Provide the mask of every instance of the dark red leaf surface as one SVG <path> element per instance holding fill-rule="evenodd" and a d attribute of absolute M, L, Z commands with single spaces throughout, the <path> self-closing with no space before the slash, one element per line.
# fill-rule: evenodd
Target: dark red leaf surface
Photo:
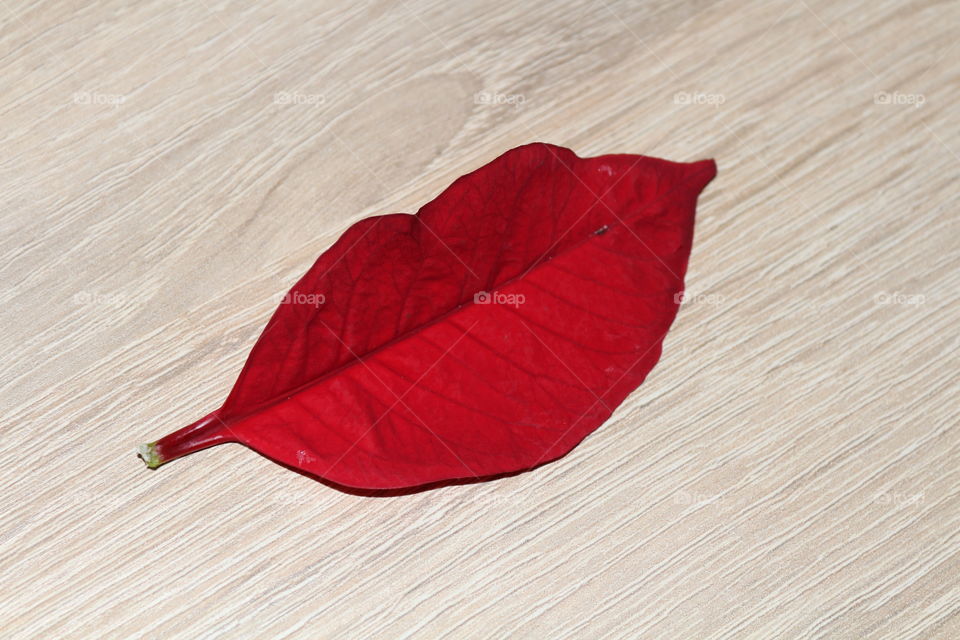
<path fill-rule="evenodd" d="M 484 478 L 528 469 L 564 455 L 604 421 L 643 380 L 659 358 L 664 337 L 676 314 L 691 245 L 697 196 L 717 172 L 713 160 L 681 164 L 632 154 L 579 158 L 570 149 L 539 143 L 518 147 L 457 180 L 415 215 L 395 214 L 363 219 L 348 229 L 291 290 L 264 329 L 224 406 L 198 422 L 140 449 L 151 467 L 204 447 L 228 441 L 240 442 L 276 461 L 339 485 L 363 489 L 397 489 L 459 479 Z"/>

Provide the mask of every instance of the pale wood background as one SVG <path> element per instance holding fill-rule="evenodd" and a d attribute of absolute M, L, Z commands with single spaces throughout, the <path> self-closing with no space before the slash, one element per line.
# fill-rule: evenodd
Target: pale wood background
<path fill-rule="evenodd" d="M 0 635 L 5 638 L 639 638 L 960 638 L 960 432 L 957 184 L 960 173 L 960 2 L 800 0 L 475 2 L 3 2 L 0 6 L 0 110 L 2 455 L 0 533 Z M 715 156 L 721 171 L 701 200 L 685 304 L 654 373 L 606 425 L 560 462 L 510 479 L 383 500 L 346 495 L 284 469 L 238 445 L 218 446 L 149 473 L 134 453 L 135 445 L 184 425 L 220 405 L 277 299 L 345 227 L 366 215 L 415 210 L 457 176 L 532 139 L 570 146 L 581 155 L 631 151 L 682 161 Z M 477 103 L 484 90 L 503 104 Z"/>

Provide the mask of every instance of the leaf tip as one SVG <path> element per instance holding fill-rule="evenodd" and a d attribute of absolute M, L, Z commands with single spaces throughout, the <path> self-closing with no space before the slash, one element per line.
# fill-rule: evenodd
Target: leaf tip
<path fill-rule="evenodd" d="M 699 190 L 701 190 L 715 178 L 717 174 L 717 165 L 714 159 L 710 158 L 709 159 L 701 160 L 690 164 L 692 178 Z"/>
<path fill-rule="evenodd" d="M 138 445 L 137 450 L 138 455 L 146 464 L 149 469 L 154 469 L 162 465 L 164 462 L 160 457 L 156 442 L 151 442 Z"/>

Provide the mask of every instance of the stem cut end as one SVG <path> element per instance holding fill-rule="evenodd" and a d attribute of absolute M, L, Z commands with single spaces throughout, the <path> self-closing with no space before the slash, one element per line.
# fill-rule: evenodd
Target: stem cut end
<path fill-rule="evenodd" d="M 156 442 L 148 443 L 140 444 L 137 449 L 138 454 L 150 469 L 154 469 L 162 465 L 166 461 L 161 459 Z"/>

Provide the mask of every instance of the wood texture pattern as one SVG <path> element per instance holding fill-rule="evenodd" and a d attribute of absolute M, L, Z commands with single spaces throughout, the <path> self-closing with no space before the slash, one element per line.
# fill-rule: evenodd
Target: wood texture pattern
<path fill-rule="evenodd" d="M 960 427 L 958 417 L 960 90 L 957 2 L 800 0 L 475 2 L 5 2 L 0 33 L 2 164 L 0 398 L 3 406 L 0 535 L 0 634 L 5 638 L 960 638 Z M 372 214 L 415 210 L 450 181 L 511 147 L 534 139 L 570 146 L 581 155 L 628 151 L 682 161 L 716 157 L 720 172 L 701 200 L 685 303 L 656 370 L 609 422 L 561 461 L 513 478 L 386 499 L 347 496 L 278 466 L 237 445 L 218 446 L 149 473 L 134 453 L 135 445 L 188 423 L 218 406 L 281 294 L 350 223 Z"/>

